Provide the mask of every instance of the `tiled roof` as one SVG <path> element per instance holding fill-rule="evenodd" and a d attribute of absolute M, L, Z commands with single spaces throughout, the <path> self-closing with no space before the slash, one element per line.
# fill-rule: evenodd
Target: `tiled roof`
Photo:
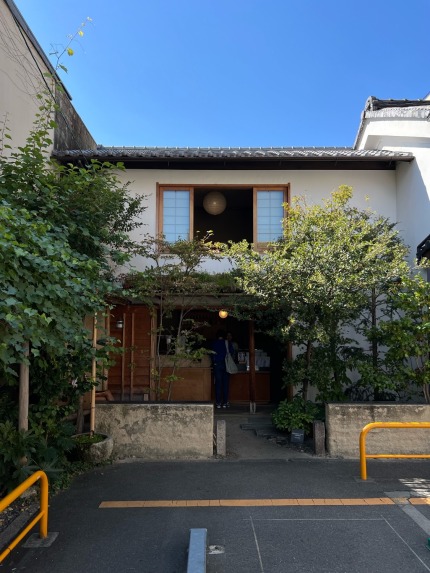
<path fill-rule="evenodd" d="M 194 147 L 111 147 L 98 146 L 96 150 L 76 150 L 54 151 L 53 155 L 58 159 L 63 160 L 69 158 L 91 158 L 103 160 L 113 159 L 117 161 L 128 160 L 146 160 L 159 159 L 164 160 L 168 159 L 185 160 L 211 159 L 216 160 L 223 159 L 260 160 L 268 159 L 339 160 L 355 160 L 410 161 L 414 158 L 412 153 L 406 152 L 379 150 L 356 150 L 352 148 L 318 148 L 292 147 L 288 148 L 278 147 L 251 148 L 239 147 L 206 148 Z"/>
<path fill-rule="evenodd" d="M 398 100 L 393 99 L 385 100 L 370 96 L 367 100 L 362 114 L 359 128 L 355 140 L 353 148 L 358 147 L 364 128 L 365 119 L 382 118 L 407 118 L 430 120 L 430 99 L 426 99 L 410 100 L 406 99 Z"/>
<path fill-rule="evenodd" d="M 355 150 L 351 148 L 244 148 L 240 147 L 206 148 L 142 147 L 99 147 L 94 150 L 55 150 L 53 155 L 59 162 L 82 163 L 93 159 L 115 163 L 122 162 L 127 169 L 209 170 L 394 170 L 398 161 L 410 162 L 415 158 L 411 152 L 380 150 Z"/>
<path fill-rule="evenodd" d="M 365 106 L 365 112 L 370 111 L 372 112 L 384 109 L 391 108 L 399 108 L 422 107 L 430 107 L 430 100 L 427 99 L 411 100 L 406 99 L 400 100 L 391 99 L 387 100 L 379 99 L 374 96 L 370 96 L 367 100 Z"/>
<path fill-rule="evenodd" d="M 407 118 L 428 119 L 430 116 L 430 100 L 381 100 L 371 96 L 366 103 L 364 113 L 366 118 L 376 118 L 380 117 L 389 118 Z"/>

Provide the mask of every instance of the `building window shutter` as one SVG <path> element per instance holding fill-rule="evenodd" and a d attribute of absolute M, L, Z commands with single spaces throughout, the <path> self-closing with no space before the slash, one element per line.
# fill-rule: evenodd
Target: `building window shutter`
<path fill-rule="evenodd" d="M 168 242 L 174 242 L 180 239 L 188 240 L 190 235 L 190 192 L 186 190 L 170 190 L 164 191 L 163 200 L 163 232 L 165 237 Z"/>
<path fill-rule="evenodd" d="M 282 236 L 282 222 L 284 215 L 284 209 L 283 204 L 285 201 L 283 191 L 271 190 L 257 190 L 257 243 L 265 243 L 277 240 Z"/>

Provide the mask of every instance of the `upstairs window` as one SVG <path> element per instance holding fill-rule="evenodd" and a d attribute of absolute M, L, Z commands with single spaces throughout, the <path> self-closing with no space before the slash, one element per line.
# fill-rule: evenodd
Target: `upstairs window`
<path fill-rule="evenodd" d="M 191 238 L 197 235 L 203 236 L 209 231 L 213 231 L 213 240 L 221 242 L 246 240 L 258 246 L 276 240 L 282 236 L 282 223 L 284 216 L 284 204 L 289 202 L 289 185 L 244 186 L 230 185 L 196 185 L 192 186 L 172 185 L 158 185 L 158 232 L 164 235 L 169 242 Z"/>
<path fill-rule="evenodd" d="M 192 215 L 191 210 L 191 191 L 183 189 L 166 189 L 162 194 L 162 213 L 163 233 L 168 242 L 174 242 L 180 239 L 189 239 L 190 235 Z"/>
<path fill-rule="evenodd" d="M 257 206 L 256 211 L 257 215 L 256 232 L 256 243 L 267 243 L 279 239 L 282 235 L 282 220 L 284 216 L 284 209 L 283 205 L 285 202 L 284 192 L 282 191 L 267 189 L 269 190 L 257 190 L 256 195 L 256 200 Z"/>

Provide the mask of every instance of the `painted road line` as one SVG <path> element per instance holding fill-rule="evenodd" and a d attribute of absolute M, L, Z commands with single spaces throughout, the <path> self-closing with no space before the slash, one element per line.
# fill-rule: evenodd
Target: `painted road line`
<path fill-rule="evenodd" d="M 409 503 L 413 505 L 430 505 L 430 498 L 409 498 Z"/>
<path fill-rule="evenodd" d="M 384 498 L 368 498 L 324 499 L 315 498 L 301 499 L 297 498 L 287 499 L 231 499 L 209 500 L 142 500 L 104 501 L 100 503 L 99 508 L 103 509 L 150 508 L 207 507 L 269 507 L 292 506 L 362 506 L 389 505 L 395 505 L 395 502 L 390 498 L 386 497 Z"/>
<path fill-rule="evenodd" d="M 401 509 L 425 532 L 427 536 L 430 536 L 430 520 L 426 517 L 412 505 L 401 505 Z"/>

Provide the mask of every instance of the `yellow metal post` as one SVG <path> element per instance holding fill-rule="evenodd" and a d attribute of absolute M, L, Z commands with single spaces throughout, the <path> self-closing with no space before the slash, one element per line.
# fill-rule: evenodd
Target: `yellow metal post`
<path fill-rule="evenodd" d="M 40 472 L 40 507 L 42 514 L 40 522 L 39 531 L 39 536 L 42 538 L 46 538 L 48 535 L 48 501 L 49 493 L 48 478 L 44 472 Z"/>
<path fill-rule="evenodd" d="M 375 428 L 419 429 L 424 428 L 430 429 L 430 422 L 374 422 L 366 425 L 361 431 L 359 440 L 360 458 L 360 471 L 361 479 L 366 480 L 367 478 L 367 473 L 366 462 L 367 458 L 383 458 L 410 459 L 414 458 L 423 459 L 430 459 L 430 454 L 366 454 L 366 437 L 369 431 Z"/>
<path fill-rule="evenodd" d="M 0 555 L 0 563 L 7 557 L 16 546 L 39 521 L 39 536 L 45 539 L 48 535 L 48 491 L 49 487 L 47 475 L 42 471 L 37 471 L 4 498 L 0 502 L 0 512 L 4 511 L 11 503 L 21 496 L 23 492 L 33 485 L 36 481 L 40 480 L 40 511 L 31 521 L 8 546 Z"/>
<path fill-rule="evenodd" d="M 361 431 L 359 440 L 360 460 L 360 475 L 362 480 L 367 480 L 366 454 L 365 447 L 365 440 L 367 433 L 368 429 L 365 433 L 367 426 Z"/>

